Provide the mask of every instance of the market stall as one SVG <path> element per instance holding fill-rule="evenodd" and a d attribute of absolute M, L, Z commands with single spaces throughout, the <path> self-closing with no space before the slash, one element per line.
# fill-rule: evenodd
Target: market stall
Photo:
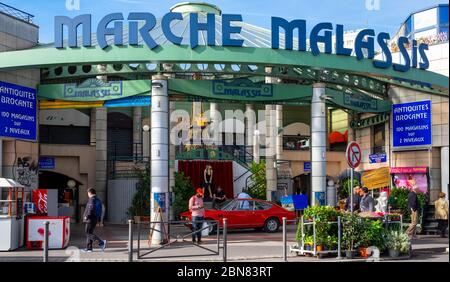
<path fill-rule="evenodd" d="M 23 209 L 24 203 L 30 200 L 30 191 L 27 191 L 24 186 L 11 179 L 1 178 L 0 179 L 0 251 L 8 251 L 16 249 L 24 245 L 24 224 Z"/>

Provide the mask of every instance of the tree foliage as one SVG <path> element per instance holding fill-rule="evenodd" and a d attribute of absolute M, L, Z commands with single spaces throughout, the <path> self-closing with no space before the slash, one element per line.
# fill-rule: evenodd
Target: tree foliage
<path fill-rule="evenodd" d="M 188 201 L 195 193 L 190 180 L 189 177 L 184 176 L 182 172 L 181 173 L 175 172 L 175 187 L 173 188 L 174 198 L 173 206 L 175 217 L 176 219 L 179 215 L 179 214 L 188 210 Z"/>
<path fill-rule="evenodd" d="M 252 173 L 251 179 L 253 184 L 247 189 L 247 193 L 253 198 L 261 199 L 266 200 L 267 183 L 266 180 L 266 164 L 263 160 L 259 164 L 254 162 L 252 164 L 250 168 L 250 170 Z"/>
<path fill-rule="evenodd" d="M 139 216 L 150 216 L 150 187 L 151 183 L 150 176 L 150 164 L 148 164 L 144 170 L 136 170 L 139 180 L 137 184 L 137 189 L 132 201 L 132 206 L 128 208 L 128 213 L 130 217 Z"/>

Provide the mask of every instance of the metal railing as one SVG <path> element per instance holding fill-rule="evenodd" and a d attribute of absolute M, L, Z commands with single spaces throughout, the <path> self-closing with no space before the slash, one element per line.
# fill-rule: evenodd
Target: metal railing
<path fill-rule="evenodd" d="M 152 248 L 151 244 L 152 237 L 147 237 L 149 246 L 145 252 L 144 249 L 141 245 L 142 226 L 144 223 L 137 223 L 137 259 L 143 260 L 146 259 L 165 259 L 185 257 L 210 256 L 219 256 L 221 248 L 222 250 L 223 261 L 226 262 L 227 258 L 227 219 L 223 219 L 222 229 L 218 221 L 208 220 L 201 220 L 202 228 L 194 231 L 189 226 L 193 222 L 183 221 L 155 221 L 145 222 L 145 225 L 149 227 L 148 230 L 152 236 L 159 234 L 162 240 L 159 246 Z M 200 248 L 208 252 L 207 254 L 194 254 L 170 255 L 152 256 L 150 255 L 163 249 L 168 249 L 178 243 L 183 243 Z M 191 242 L 189 238 L 205 231 L 208 230 L 208 234 L 212 230 L 216 230 L 216 247 L 213 249 Z M 132 261 L 133 255 L 133 248 L 134 238 L 133 234 L 132 221 L 129 221 L 129 261 Z M 187 227 L 188 231 L 183 233 L 176 230 L 176 226 L 181 226 L 179 225 Z M 206 222 L 206 226 L 202 225 Z M 223 238 L 221 241 L 221 233 Z"/>
<path fill-rule="evenodd" d="M 10 6 L 1 2 L 0 3 L 0 13 L 2 13 L 6 14 L 15 18 L 29 23 L 33 23 L 33 21 L 34 15 L 32 15 L 28 13 Z"/>

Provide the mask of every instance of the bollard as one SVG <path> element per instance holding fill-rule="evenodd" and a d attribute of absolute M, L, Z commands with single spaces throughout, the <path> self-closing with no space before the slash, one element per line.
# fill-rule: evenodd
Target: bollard
<path fill-rule="evenodd" d="M 44 234 L 43 251 L 43 262 L 48 262 L 48 256 L 49 238 L 49 221 L 45 221 L 44 224 Z"/>
<path fill-rule="evenodd" d="M 285 217 L 282 218 L 283 226 L 283 261 L 286 262 L 287 262 L 287 237 L 286 224 L 287 218 Z"/>
<path fill-rule="evenodd" d="M 133 228 L 132 223 L 133 225 L 133 220 L 129 220 L 128 222 L 129 224 L 129 228 L 128 249 L 128 262 L 132 262 L 133 260 Z"/>
<path fill-rule="evenodd" d="M 227 218 L 224 218 L 223 221 L 223 262 L 227 262 Z"/>
<path fill-rule="evenodd" d="M 140 238 L 141 232 L 141 224 L 139 221 L 137 224 L 138 228 L 137 233 L 138 233 L 137 244 L 137 258 L 140 259 L 140 244 L 141 236 Z"/>
<path fill-rule="evenodd" d="M 337 259 L 342 259 L 341 254 L 341 218 L 342 217 L 338 216 L 338 247 L 337 245 L 338 249 L 338 254 Z"/>

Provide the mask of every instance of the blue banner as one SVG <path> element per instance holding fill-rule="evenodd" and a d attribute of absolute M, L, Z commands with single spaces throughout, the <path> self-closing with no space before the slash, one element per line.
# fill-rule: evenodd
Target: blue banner
<path fill-rule="evenodd" d="M 37 103 L 36 90 L 30 88 L 4 82 L 0 82 L 0 137 L 5 137 L 28 140 L 32 141 L 36 141 L 36 131 L 37 125 L 36 121 L 37 109 Z"/>
<path fill-rule="evenodd" d="M 55 169 L 55 158 L 53 157 L 39 157 L 39 169 Z"/>
<path fill-rule="evenodd" d="M 378 153 L 380 154 L 375 154 L 369 155 L 369 161 L 371 164 L 376 163 L 383 163 L 387 161 L 387 157 L 385 153 Z"/>
<path fill-rule="evenodd" d="M 151 104 L 151 96 L 133 96 L 125 98 L 106 101 L 104 104 L 105 107 L 131 107 L 146 106 L 150 106 Z"/>
<path fill-rule="evenodd" d="M 307 195 L 301 194 L 297 195 L 294 195 L 292 196 L 293 200 L 293 202 L 295 210 L 303 210 L 307 208 L 308 206 L 308 199 Z"/>
<path fill-rule="evenodd" d="M 394 104 L 392 108 L 393 128 L 393 147 L 425 146 L 429 146 L 432 145 L 432 123 L 431 110 L 431 101 L 423 101 L 400 104 Z"/>

